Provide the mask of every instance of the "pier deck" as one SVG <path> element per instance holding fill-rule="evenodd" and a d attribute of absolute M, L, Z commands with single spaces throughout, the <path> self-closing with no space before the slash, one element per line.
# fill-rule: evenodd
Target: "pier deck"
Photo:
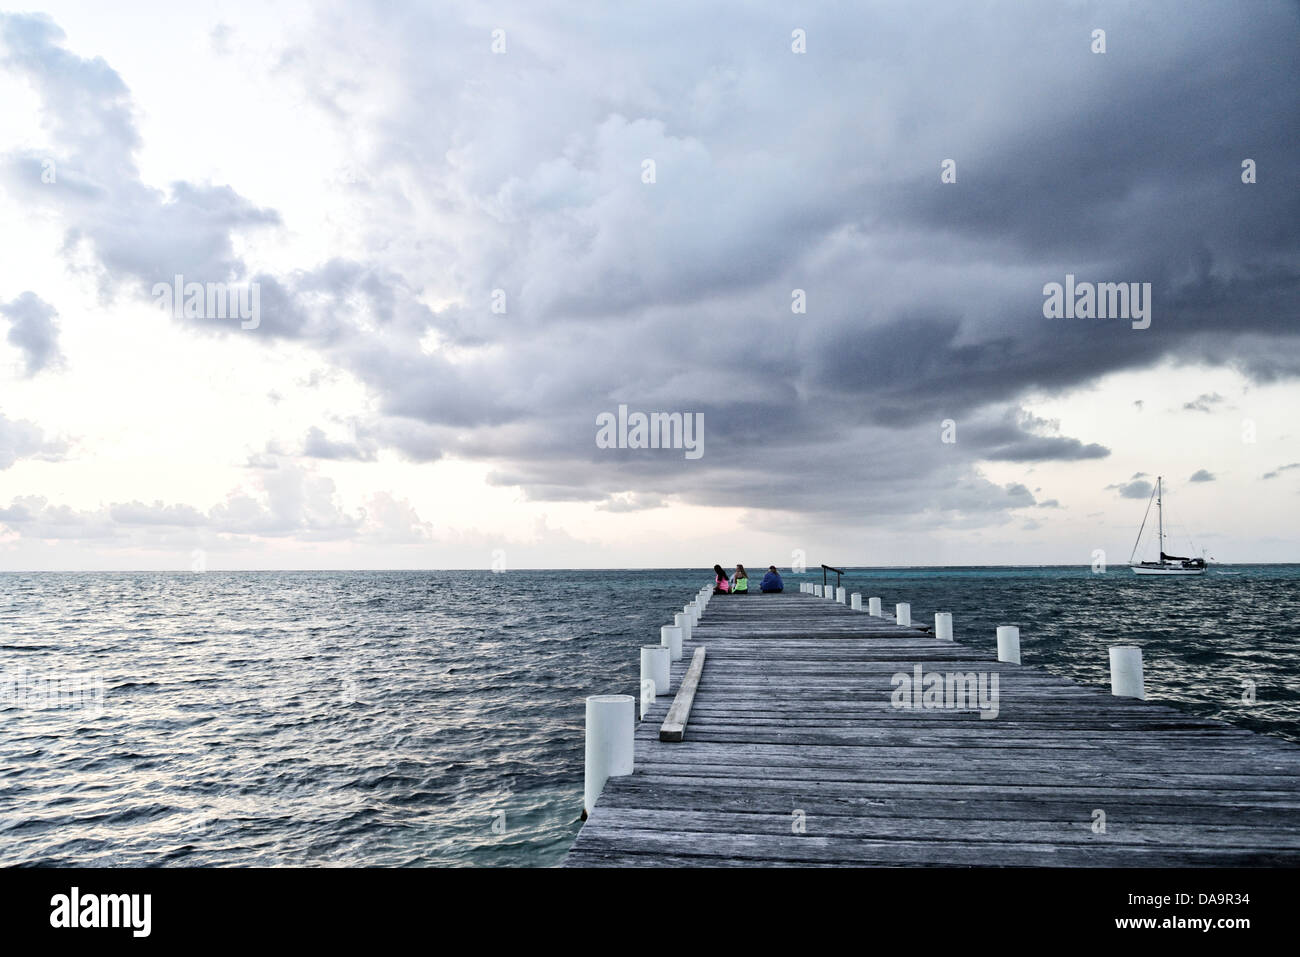
<path fill-rule="evenodd" d="M 661 742 L 658 734 L 673 695 L 662 696 L 636 729 L 634 774 L 610 778 L 565 861 L 566 866 L 1167 866 L 1300 865 L 1300 746 L 1151 702 L 1113 697 L 1108 688 L 1084 686 L 1028 665 L 999 664 L 989 634 L 977 646 L 951 641 L 794 590 L 780 595 L 714 596 L 672 672 L 674 694 L 696 647 L 707 646 L 707 658 L 683 742 Z M 912 673 L 919 663 L 925 672 L 998 674 L 998 717 L 982 720 L 977 710 L 905 709 L 890 704 L 895 673 Z"/>

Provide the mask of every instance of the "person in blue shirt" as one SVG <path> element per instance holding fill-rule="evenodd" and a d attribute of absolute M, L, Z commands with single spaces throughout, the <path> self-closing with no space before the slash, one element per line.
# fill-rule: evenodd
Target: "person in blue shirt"
<path fill-rule="evenodd" d="M 759 587 L 762 593 L 778 593 L 783 591 L 783 582 L 781 577 L 775 566 L 770 566 Z"/>

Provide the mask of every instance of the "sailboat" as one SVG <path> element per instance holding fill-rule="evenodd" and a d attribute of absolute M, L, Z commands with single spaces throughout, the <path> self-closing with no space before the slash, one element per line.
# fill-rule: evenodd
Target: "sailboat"
<path fill-rule="evenodd" d="M 1147 508 L 1130 561 L 1130 566 L 1135 573 L 1141 575 L 1179 575 L 1184 576 L 1205 574 L 1208 566 L 1204 558 L 1188 558 L 1168 554 L 1164 551 L 1165 539 L 1163 512 L 1162 478 L 1157 476 L 1157 481 Z M 1156 505 L 1158 516 L 1159 561 L 1149 561 L 1133 562 L 1133 556 L 1137 553 L 1153 499 Z"/>

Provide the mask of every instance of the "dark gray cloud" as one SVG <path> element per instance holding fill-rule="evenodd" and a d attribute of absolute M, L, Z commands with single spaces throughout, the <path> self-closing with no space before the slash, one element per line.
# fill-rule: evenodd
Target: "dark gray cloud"
<path fill-rule="evenodd" d="M 822 458 L 829 474 L 854 475 L 864 504 L 892 501 L 885 489 L 904 476 L 859 464 L 887 432 L 931 443 L 946 416 L 959 422 L 957 444 L 908 452 L 899 471 L 942 483 L 980 459 L 1026 462 L 1104 457 L 1105 444 L 1016 423 L 1013 402 L 1030 387 L 1053 391 L 1174 355 L 1258 363 L 1269 348 L 1221 349 L 1248 329 L 1290 337 L 1272 307 L 1296 300 L 1295 167 L 1284 144 L 1298 126 L 1277 80 L 1295 75 L 1281 37 L 1296 26 L 1288 8 L 1273 5 L 1259 22 L 1203 10 L 1180 23 L 1150 21 L 1118 6 L 1106 9 L 1112 36 L 1142 38 L 1140 57 L 1128 46 L 1096 59 L 1078 39 L 1088 32 L 1044 11 L 978 26 L 963 16 L 940 18 L 925 42 L 885 14 L 861 14 L 862 26 L 888 27 L 900 46 L 875 50 L 876 99 L 849 97 L 865 67 L 840 41 L 843 11 L 824 23 L 815 77 L 771 38 L 789 33 L 783 18 L 757 11 L 738 25 L 728 67 L 716 69 L 716 50 L 686 28 L 687 14 L 664 12 L 684 35 L 676 50 L 616 48 L 638 91 L 618 110 L 578 92 L 579 80 L 614 55 L 600 43 L 582 64 L 563 59 L 544 78 L 537 47 L 578 35 L 614 36 L 613 18 L 541 30 L 533 17 L 513 33 L 524 49 L 508 75 L 462 51 L 424 74 L 431 87 L 459 68 L 476 77 L 494 120 L 455 107 L 417 128 L 401 118 L 422 93 L 418 83 L 389 112 L 396 134 L 375 154 L 411 172 L 401 203 L 454 201 L 442 187 L 455 181 L 494 213 L 476 239 L 477 265 L 453 252 L 466 281 L 464 304 L 439 311 L 431 321 L 451 342 L 510 346 L 457 364 L 378 340 L 345 350 L 341 359 L 383 395 L 386 415 L 427 424 L 433 444 L 460 454 L 505 460 L 497 481 L 524 484 L 535 498 L 592 501 L 633 490 L 709 501 L 817 509 L 813 485 L 781 477 L 807 460 L 803 438 L 814 434 L 838 447 Z M 623 400 L 644 408 L 702 410 L 708 423 L 707 472 L 668 457 L 588 450 L 591 417 Z M 1158 302 L 1151 330 L 1041 319 L 1041 285 L 1071 271 L 1090 278 L 1154 282 Z M 1203 139 L 1212 128 L 1221 141 L 1267 148 L 1276 181 L 1264 203 Z M 1226 47 L 1257 55 L 1273 74 L 1212 78 L 1192 65 Z M 432 24 L 409 9 L 381 31 L 385 42 L 420 43 Z M 883 121 L 884 137 L 842 136 L 819 123 L 828 114 Z M 964 144 L 956 188 L 938 184 L 938 161 Z M 539 95 L 520 76 L 567 94 L 538 121 Z M 971 122 L 967 109 L 1005 92 L 1013 106 Z M 447 162 L 455 142 L 474 142 L 477 168 Z M 647 187 L 634 176 L 643 157 L 656 158 L 659 181 Z M 510 311 L 502 318 L 487 309 L 493 288 L 505 290 Z M 807 292 L 808 313 L 789 313 L 791 289 Z M 303 77 L 343 70 L 306 57 Z M 1210 115 L 1184 98 L 1189 91 L 1206 94 Z M 1136 81 L 1155 68 L 1165 87 Z M 989 55 L 1010 45 L 1018 58 Z M 1252 313 L 1243 328 L 1234 305 Z M 654 103 L 652 120 L 633 118 Z"/>
<path fill-rule="evenodd" d="M 1300 462 L 1283 465 L 1266 473 L 1261 477 L 1264 479 L 1272 479 L 1278 477 L 1281 473 L 1292 470 L 1300 469 Z"/>
<path fill-rule="evenodd" d="M 1196 6 L 1167 17 L 1115 2 L 1090 7 L 1086 19 L 1048 5 L 994 4 L 977 15 L 960 3 L 921 14 L 903 7 L 802 11 L 810 52 L 790 53 L 791 14 L 782 6 L 745 6 L 724 19 L 686 4 L 665 4 L 630 29 L 625 10 L 507 4 L 493 13 L 508 25 L 509 53 L 493 58 L 480 12 L 373 3 L 327 6 L 276 67 L 343 123 L 363 125 L 353 187 L 374 261 L 335 260 L 276 275 L 239 261 L 231 236 L 279 221 L 228 188 L 177 184 L 166 196 L 139 181 L 128 89 L 108 65 L 66 52 L 56 27 L 40 17 L 5 18 L 6 62 L 41 91 L 70 173 L 66 192 L 26 192 L 67 219 L 70 244 L 86 238 L 110 280 L 146 279 L 175 270 L 256 278 L 263 293 L 259 340 L 299 339 L 372 390 L 377 410 L 346 442 L 308 435 L 309 455 L 365 458 L 386 447 L 423 462 L 451 453 L 490 464 L 496 484 L 520 485 L 531 500 L 590 501 L 609 509 L 668 500 L 857 515 L 1001 515 L 1035 501 L 1027 488 L 987 481 L 979 463 L 1074 461 L 1108 456 L 1100 435 L 1071 436 L 1021 413 L 1022 401 L 1170 359 L 1234 366 L 1258 382 L 1300 375 L 1294 316 L 1300 303 L 1300 76 L 1295 5 L 1263 2 L 1244 8 Z M 1151 282 L 1152 327 L 1134 331 L 1127 322 L 1043 319 L 1041 287 L 1072 272 L 1082 280 Z M 595 446 L 595 417 L 622 404 L 648 411 L 705 413 L 704 457 Z M 34 157 L 11 157 L 7 184 L 32 183 Z M 1089 32 L 1099 22 L 1108 29 L 1109 53 L 1089 53 Z M 1151 493 L 1138 475 L 1114 488 L 1130 498 Z M 1239 181 L 1244 157 L 1258 163 L 1258 184 Z M 939 163 L 956 159 L 957 183 L 941 184 Z M 790 312 L 794 289 L 806 293 L 807 312 Z M 956 442 L 940 441 L 942 421 L 956 422 Z M 1187 404 L 1188 413 L 1214 405 L 1213 392 Z M 643 160 L 656 162 L 655 183 L 641 181 Z"/>
<path fill-rule="evenodd" d="M 1199 469 L 1189 477 L 1188 482 L 1201 483 L 1216 481 L 1216 476 L 1212 473 L 1205 469 Z"/>
<path fill-rule="evenodd" d="M 1109 455 L 1109 449 L 1096 443 L 1085 444 L 1074 438 L 1054 436 L 1029 436 L 1018 441 L 987 451 L 983 457 L 991 460 L 1021 462 L 1102 458 Z"/>
<path fill-rule="evenodd" d="M 1117 490 L 1120 495 L 1125 498 L 1142 499 L 1148 498 L 1154 490 L 1154 484 L 1144 480 L 1134 480 L 1124 483 L 1119 483 L 1106 486 L 1107 490 Z"/>
<path fill-rule="evenodd" d="M 58 344 L 59 333 L 56 321 L 57 311 L 33 292 L 27 291 L 9 303 L 0 303 L 0 314 L 7 318 L 9 322 L 7 341 L 19 349 L 24 357 L 25 375 L 31 377 L 43 370 L 61 365 L 64 360 Z"/>

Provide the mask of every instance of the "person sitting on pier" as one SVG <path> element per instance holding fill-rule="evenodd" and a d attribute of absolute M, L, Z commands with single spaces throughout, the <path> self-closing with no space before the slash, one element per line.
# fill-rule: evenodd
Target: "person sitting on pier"
<path fill-rule="evenodd" d="M 748 594 L 747 574 L 744 568 L 743 564 L 737 564 L 736 569 L 731 581 L 732 589 L 732 594 Z"/>
<path fill-rule="evenodd" d="M 714 568 L 715 576 L 715 582 L 714 593 L 728 594 L 731 589 L 731 584 L 725 572 L 720 565 L 715 564 Z"/>
<path fill-rule="evenodd" d="M 760 591 L 763 593 L 779 593 L 783 591 L 783 581 L 776 567 L 770 566 L 760 585 Z"/>

